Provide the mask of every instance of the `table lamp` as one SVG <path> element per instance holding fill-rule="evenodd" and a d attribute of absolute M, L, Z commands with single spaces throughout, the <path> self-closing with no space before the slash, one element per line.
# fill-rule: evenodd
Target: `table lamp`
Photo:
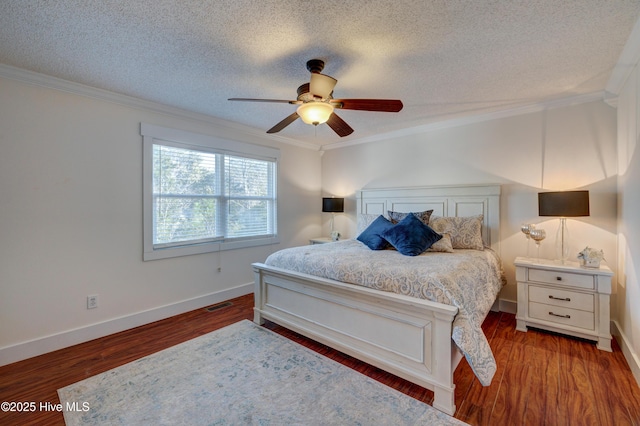
<path fill-rule="evenodd" d="M 563 262 L 567 260 L 569 255 L 569 236 L 566 221 L 566 217 L 578 217 L 590 215 L 589 204 L 589 191 L 585 190 L 577 191 L 545 192 L 538 193 L 539 216 L 557 216 L 560 220 L 560 224 L 556 236 L 556 249 L 558 256 Z"/>
<path fill-rule="evenodd" d="M 337 198 L 331 197 L 333 198 L 323 198 L 322 212 L 332 213 L 331 222 L 331 232 L 333 235 L 334 227 L 334 217 L 335 213 L 344 213 L 344 198 Z"/>

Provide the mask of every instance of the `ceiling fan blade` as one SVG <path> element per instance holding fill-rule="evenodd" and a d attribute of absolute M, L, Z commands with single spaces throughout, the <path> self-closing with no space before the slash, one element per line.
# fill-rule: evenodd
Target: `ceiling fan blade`
<path fill-rule="evenodd" d="M 267 131 L 267 133 L 276 133 L 282 130 L 290 124 L 294 122 L 299 116 L 296 111 L 290 115 L 277 124 Z"/>
<path fill-rule="evenodd" d="M 310 85 L 309 90 L 313 95 L 318 96 L 323 98 L 327 98 L 332 94 L 333 89 L 337 83 L 337 80 L 329 76 L 323 74 L 317 73 L 311 73 Z"/>
<path fill-rule="evenodd" d="M 399 112 L 403 107 L 401 100 L 375 99 L 332 99 L 330 102 L 334 107 L 344 109 L 369 111 L 390 112 Z"/>
<path fill-rule="evenodd" d="M 237 101 L 256 102 L 260 102 L 281 103 L 287 103 L 291 104 L 298 103 L 298 101 L 294 100 L 286 100 L 270 99 L 266 99 L 244 98 L 230 98 L 227 100 L 232 101 Z"/>
<path fill-rule="evenodd" d="M 354 130 L 342 119 L 334 112 L 333 112 L 326 123 L 341 137 L 349 136 Z"/>

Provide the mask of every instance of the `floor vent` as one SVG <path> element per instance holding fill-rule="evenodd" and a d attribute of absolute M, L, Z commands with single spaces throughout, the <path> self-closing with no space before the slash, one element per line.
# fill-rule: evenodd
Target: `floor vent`
<path fill-rule="evenodd" d="M 229 302 L 224 302 L 222 303 L 210 306 L 204 309 L 207 310 L 205 311 L 211 312 L 233 305 L 233 303 Z"/>

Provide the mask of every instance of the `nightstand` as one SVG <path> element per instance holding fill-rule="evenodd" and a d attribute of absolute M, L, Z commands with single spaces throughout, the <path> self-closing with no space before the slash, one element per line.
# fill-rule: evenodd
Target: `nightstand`
<path fill-rule="evenodd" d="M 328 237 L 318 237 L 316 238 L 310 239 L 309 241 L 311 245 L 318 244 L 323 244 L 332 242 L 332 239 Z"/>
<path fill-rule="evenodd" d="M 519 257 L 515 260 L 518 297 L 517 310 L 517 330 L 526 332 L 529 326 L 595 341 L 599 350 L 611 351 L 610 316 L 610 302 L 612 271 L 603 263 L 599 269 L 581 267 L 577 262 L 563 262 Z"/>

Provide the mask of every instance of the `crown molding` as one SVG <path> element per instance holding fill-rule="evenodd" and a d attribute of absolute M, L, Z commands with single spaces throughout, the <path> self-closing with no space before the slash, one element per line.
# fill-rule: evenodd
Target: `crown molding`
<path fill-rule="evenodd" d="M 615 99 L 600 92 L 568 97 L 486 113 L 480 112 L 476 114 L 446 119 L 422 125 L 347 141 L 323 145 L 297 140 L 277 135 L 267 135 L 256 129 L 212 116 L 101 89 L 0 63 L 0 77 L 16 80 L 25 83 L 131 107 L 207 123 L 255 140 L 273 141 L 321 152 L 328 150 L 419 134 L 432 131 L 461 126 L 555 108 L 606 99 L 609 104 L 615 103 Z"/>
<path fill-rule="evenodd" d="M 608 92 L 605 92 L 604 98 L 604 102 L 610 106 L 615 109 L 617 109 L 618 105 L 618 101 L 619 99 L 618 95 L 612 94 Z"/>
<path fill-rule="evenodd" d="M 313 150 L 319 150 L 319 145 L 307 142 L 300 141 L 276 135 L 269 135 L 250 127 L 204 114 L 191 111 L 110 91 L 105 90 L 12 66 L 0 63 L 0 76 L 9 79 L 28 84 L 56 90 L 121 105 L 197 121 L 204 122 L 229 131 L 237 132 L 252 139 L 274 141 Z"/>
<path fill-rule="evenodd" d="M 384 133 L 369 137 L 325 145 L 321 149 L 327 150 L 374 142 L 425 133 L 433 131 L 462 126 L 509 117 L 533 113 L 556 108 L 578 105 L 579 104 L 597 101 L 601 101 L 605 99 L 605 92 L 600 91 L 592 93 L 561 98 L 551 100 L 487 113 L 480 112 L 476 114 L 442 120 L 410 128 Z"/>

